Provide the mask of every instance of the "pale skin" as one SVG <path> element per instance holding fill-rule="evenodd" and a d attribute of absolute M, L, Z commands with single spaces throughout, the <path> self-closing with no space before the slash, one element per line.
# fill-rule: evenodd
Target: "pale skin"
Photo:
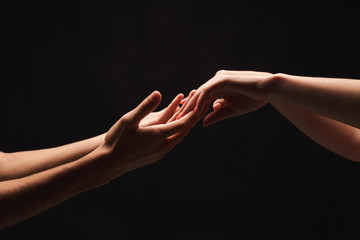
<path fill-rule="evenodd" d="M 176 120 L 175 116 L 179 110 L 179 104 L 183 97 L 182 93 L 175 97 L 168 107 L 158 112 L 153 112 L 161 101 L 161 94 L 155 91 L 134 109 L 121 117 L 118 122 L 113 125 L 109 131 L 96 137 L 59 147 L 48 149 L 0 154 L 0 230 L 23 221 L 36 215 L 78 194 L 96 187 L 104 185 L 125 173 L 146 165 L 154 163 L 163 157 L 183 139 L 187 134 L 194 121 L 194 114 L 189 114 L 180 120 Z"/>
<path fill-rule="evenodd" d="M 305 134 L 320 145 L 352 161 L 360 162 L 360 80 L 335 78 L 306 77 L 283 74 L 273 74 L 264 72 L 244 71 L 231 71 L 221 70 L 211 79 L 202 85 L 196 90 L 192 91 L 188 97 L 182 101 L 183 105 L 177 116 L 177 120 L 192 110 L 196 110 L 198 120 L 204 116 L 210 105 L 212 105 L 213 111 L 206 115 L 202 122 L 205 127 L 222 120 L 255 111 L 267 104 L 271 104 L 283 115 Z"/>

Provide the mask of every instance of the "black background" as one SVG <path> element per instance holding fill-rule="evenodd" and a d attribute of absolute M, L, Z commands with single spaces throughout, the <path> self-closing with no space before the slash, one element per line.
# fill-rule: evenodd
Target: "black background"
<path fill-rule="evenodd" d="M 47 4 L 19 3 L 1 6 L 1 47 L 2 61 L 0 75 L 1 105 L 0 150 L 7 152 L 36 149 L 56 146 L 98 135 L 106 131 L 125 113 L 132 109 L 153 90 L 159 90 L 163 95 L 162 109 L 179 92 L 186 94 L 208 80 L 220 69 L 252 70 L 314 76 L 360 78 L 358 25 L 359 21 L 355 6 L 335 2 L 319 5 L 296 1 L 284 5 L 252 1 L 222 2 L 210 3 L 193 1 L 93 3 L 64 2 Z M 145 238 L 168 239 L 239 239 L 243 237 L 275 236 L 290 239 L 318 236 L 340 236 L 356 234 L 359 223 L 359 199 L 360 165 L 333 154 L 311 141 L 269 105 L 256 112 L 224 121 L 208 128 L 197 125 L 183 142 L 159 162 L 124 175 L 107 185 L 79 195 L 31 219 L 1 232 L 0 239 L 76 239 L 141 239 Z"/>

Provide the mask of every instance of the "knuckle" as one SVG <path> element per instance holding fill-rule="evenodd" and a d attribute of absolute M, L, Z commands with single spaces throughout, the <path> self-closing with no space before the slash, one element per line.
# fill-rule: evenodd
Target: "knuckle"
<path fill-rule="evenodd" d="M 219 90 L 226 90 L 228 89 L 231 82 L 231 79 L 228 77 L 230 76 L 222 75 L 217 78 L 216 83 L 214 83 L 214 87 L 217 88 Z M 216 84 L 216 87 L 215 86 Z"/>
<path fill-rule="evenodd" d="M 218 75 L 216 76 L 221 75 L 225 75 L 226 74 L 226 70 L 225 70 L 221 69 L 223 70 L 218 70 L 215 75 Z"/>
<path fill-rule="evenodd" d="M 207 93 L 210 89 L 210 87 L 208 85 L 204 85 L 202 88 L 202 90 L 200 94 L 202 94 Z"/>
<path fill-rule="evenodd" d="M 153 131 L 153 134 L 156 139 L 162 138 L 164 134 L 163 130 L 157 129 Z"/>
<path fill-rule="evenodd" d="M 229 78 L 223 78 L 221 82 L 222 82 L 223 89 L 226 90 L 230 87 L 231 81 Z"/>
<path fill-rule="evenodd" d="M 227 76 L 223 74 L 222 74 L 220 75 L 219 75 L 216 81 L 218 83 L 222 83 L 228 80 L 228 76 Z"/>
<path fill-rule="evenodd" d="M 131 118 L 130 118 L 129 114 L 126 114 L 122 116 L 120 120 L 121 123 L 126 125 L 130 123 L 131 122 Z"/>

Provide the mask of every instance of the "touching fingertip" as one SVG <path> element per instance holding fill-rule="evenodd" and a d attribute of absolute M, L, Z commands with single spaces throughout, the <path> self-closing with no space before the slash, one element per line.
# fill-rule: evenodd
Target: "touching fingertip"
<path fill-rule="evenodd" d="M 222 107 L 221 103 L 214 103 L 213 105 L 213 109 L 216 111 L 220 109 Z"/>

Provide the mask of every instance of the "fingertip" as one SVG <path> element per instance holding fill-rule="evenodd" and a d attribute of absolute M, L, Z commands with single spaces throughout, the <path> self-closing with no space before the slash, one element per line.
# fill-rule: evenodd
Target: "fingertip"
<path fill-rule="evenodd" d="M 176 120 L 179 120 L 181 117 L 182 119 L 183 113 L 180 113 L 176 118 Z"/>
<path fill-rule="evenodd" d="M 149 99 L 153 102 L 160 102 L 162 98 L 162 97 L 161 93 L 157 90 L 154 91 L 150 94 Z"/>
<path fill-rule="evenodd" d="M 152 94 L 155 94 L 153 95 L 161 97 L 163 95 L 159 92 L 161 91 L 155 90 L 154 90 Z"/>
<path fill-rule="evenodd" d="M 214 111 L 215 111 L 219 110 L 222 106 L 221 103 L 217 102 L 214 102 L 213 107 Z"/>
<path fill-rule="evenodd" d="M 182 104 L 182 103 L 184 100 L 184 94 L 181 93 L 177 95 L 176 98 L 176 102 L 178 102 L 178 104 Z"/>
<path fill-rule="evenodd" d="M 196 93 L 196 89 L 194 89 L 190 91 L 189 95 L 190 97 L 194 95 Z"/>

